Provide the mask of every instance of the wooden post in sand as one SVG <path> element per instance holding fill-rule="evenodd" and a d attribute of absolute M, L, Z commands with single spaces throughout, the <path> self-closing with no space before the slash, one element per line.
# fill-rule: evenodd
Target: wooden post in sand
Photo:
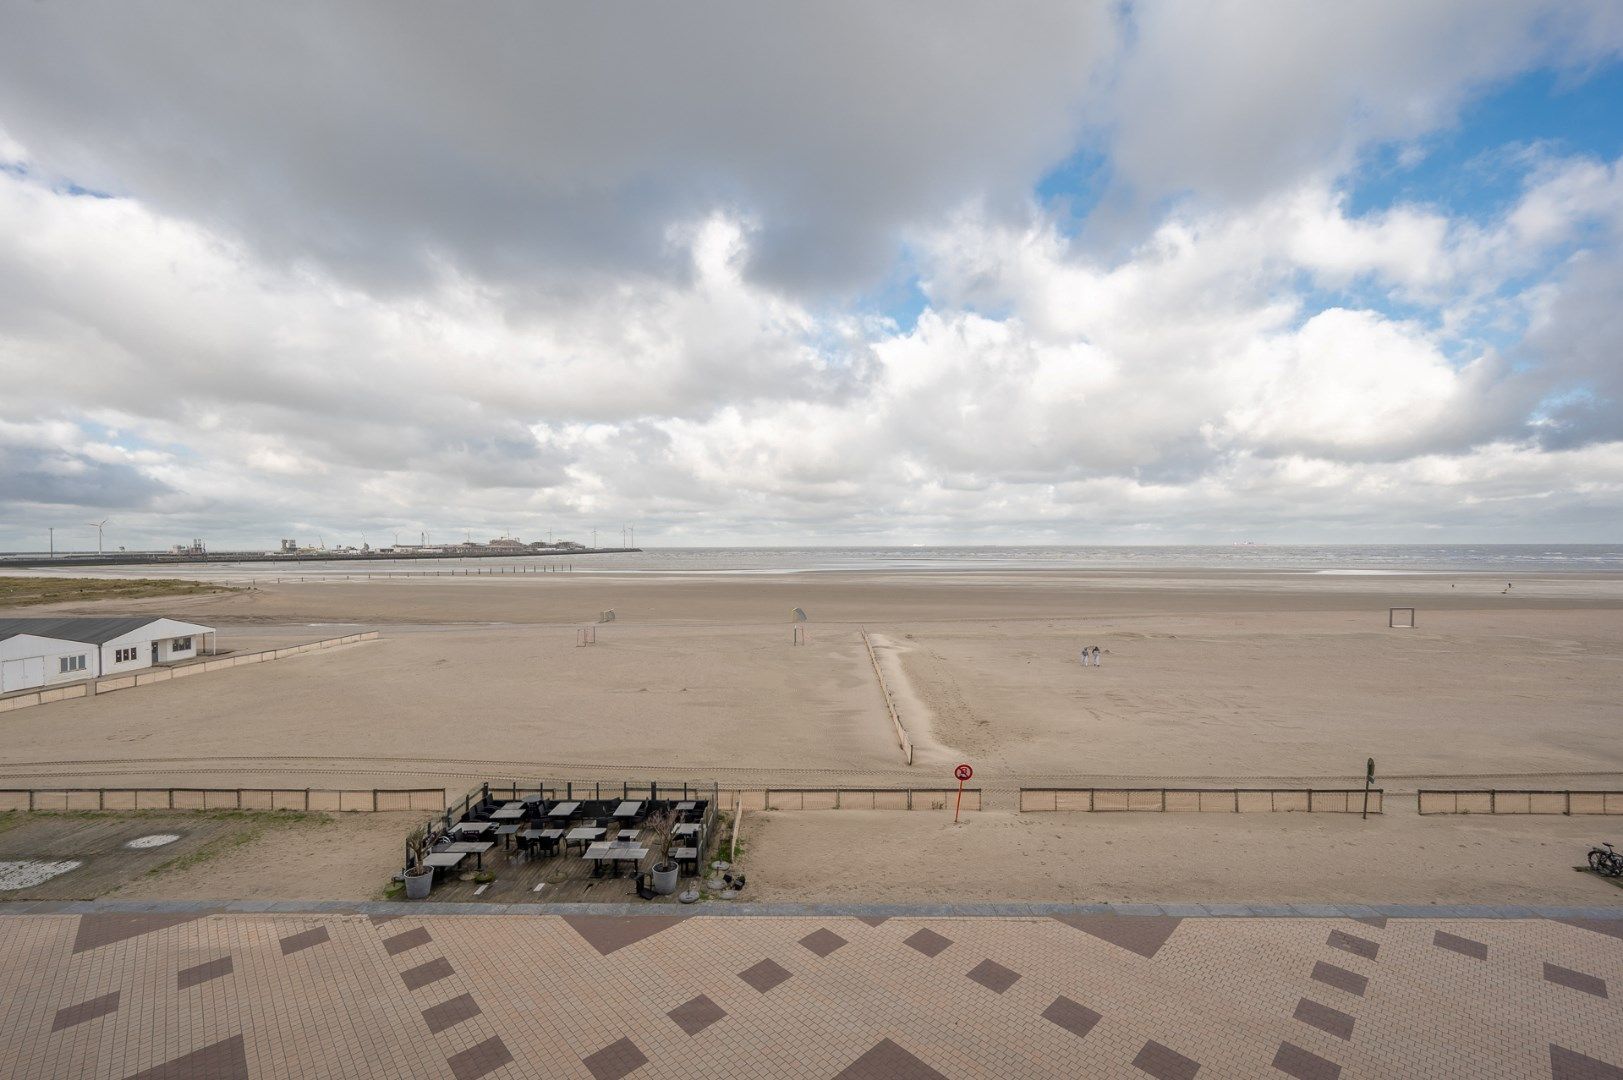
<path fill-rule="evenodd" d="M 1368 804 L 1368 798 L 1373 780 L 1375 765 L 1373 758 L 1370 757 L 1367 762 L 1366 777 L 1366 784 L 1363 797 L 1363 807 L 1361 820 L 1367 820 Z"/>

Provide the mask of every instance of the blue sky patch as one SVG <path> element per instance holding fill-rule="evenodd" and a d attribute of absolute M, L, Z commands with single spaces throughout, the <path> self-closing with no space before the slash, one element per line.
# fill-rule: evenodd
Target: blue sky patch
<path fill-rule="evenodd" d="M 1452 215 L 1483 221 L 1501 212 L 1521 195 L 1526 174 L 1541 161 L 1553 157 L 1587 156 L 1608 162 L 1623 154 L 1623 63 L 1612 63 L 1585 73 L 1538 70 L 1505 82 L 1465 105 L 1458 123 L 1415 144 L 1384 144 L 1369 153 L 1349 191 L 1348 213 L 1357 217 L 1402 203 L 1418 203 L 1443 207 Z M 1424 154 L 1417 162 L 1409 159 L 1416 150 Z"/>

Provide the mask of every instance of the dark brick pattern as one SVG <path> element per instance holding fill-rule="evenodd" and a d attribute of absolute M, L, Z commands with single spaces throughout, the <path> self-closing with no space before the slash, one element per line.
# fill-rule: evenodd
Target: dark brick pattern
<path fill-rule="evenodd" d="M 1132 1062 L 1135 1067 L 1158 1080 L 1193 1080 L 1200 1067 L 1199 1063 L 1155 1041 L 1147 1041 Z"/>
<path fill-rule="evenodd" d="M 422 1017 L 430 1032 L 436 1034 L 479 1014 L 482 1011 L 470 993 L 465 993 L 422 1010 Z"/>
<path fill-rule="evenodd" d="M 630 1038 L 622 1038 L 583 1059 L 583 1064 L 596 1080 L 619 1080 L 647 1063 L 648 1059 Z"/>
<path fill-rule="evenodd" d="M 1274 1068 L 1298 1080 L 1338 1080 L 1342 1066 L 1289 1042 L 1281 1042 L 1272 1063 Z"/>
<path fill-rule="evenodd" d="M 280 945 L 281 951 L 284 956 L 293 954 L 326 942 L 330 941 L 330 935 L 327 927 L 323 925 L 280 939 Z"/>
<path fill-rule="evenodd" d="M 210 961 L 182 969 L 177 976 L 177 990 L 183 990 L 233 973 L 233 960 L 231 955 Z"/>
<path fill-rule="evenodd" d="M 695 1035 L 727 1015 L 724 1010 L 707 996 L 701 994 L 691 999 L 666 1014 L 686 1034 L 690 1036 Z"/>
<path fill-rule="evenodd" d="M 475 1080 L 513 1061 L 513 1057 L 500 1036 L 493 1036 L 453 1055 L 447 1060 L 456 1080 Z"/>

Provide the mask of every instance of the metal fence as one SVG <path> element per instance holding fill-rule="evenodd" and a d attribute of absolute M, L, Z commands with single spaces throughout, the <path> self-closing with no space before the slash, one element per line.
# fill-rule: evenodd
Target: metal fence
<path fill-rule="evenodd" d="M 1623 791 L 1499 789 L 1447 790 L 1423 789 L 1418 792 L 1418 812 L 1423 815 L 1464 814 L 1512 815 L 1623 815 Z"/>
<path fill-rule="evenodd" d="M 1383 789 L 1376 788 L 1317 789 L 1222 788 L 1020 788 L 1018 805 L 1021 812 L 1265 812 L 1362 813 L 1366 807 L 1370 814 L 1383 813 Z"/>
<path fill-rule="evenodd" d="M 93 810 L 116 811 L 159 810 L 280 810 L 358 812 L 415 811 L 441 810 L 445 805 L 445 791 L 439 788 L 409 789 L 219 788 L 96 788 L 0 789 L 0 811 L 74 811 Z"/>

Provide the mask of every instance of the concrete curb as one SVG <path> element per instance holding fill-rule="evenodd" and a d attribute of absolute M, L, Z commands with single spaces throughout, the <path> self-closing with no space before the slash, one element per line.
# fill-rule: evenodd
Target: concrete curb
<path fill-rule="evenodd" d="M 466 903 L 371 901 L 265 901 L 97 900 L 87 901 L 0 901 L 0 916 L 43 914 L 345 914 L 406 916 L 417 915 L 548 915 L 756 917 L 1037 918 L 1086 915 L 1147 916 L 1193 918 L 1277 918 L 1586 919 L 1623 921 L 1623 907 L 1577 907 L 1497 905 L 1331 904 L 1072 904 L 1055 903 L 915 904 L 806 904 L 713 902 L 688 906 L 666 904 Z"/>

